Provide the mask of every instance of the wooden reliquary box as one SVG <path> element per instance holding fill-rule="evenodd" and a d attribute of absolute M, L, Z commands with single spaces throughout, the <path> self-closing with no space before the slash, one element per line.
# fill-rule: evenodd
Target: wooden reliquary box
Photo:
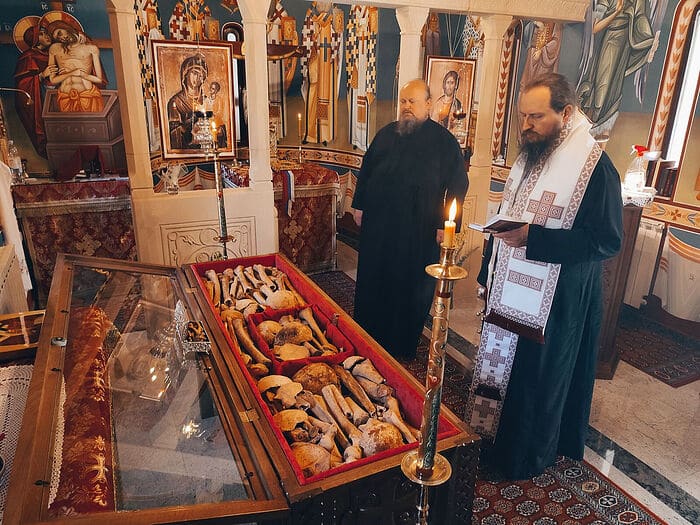
<path fill-rule="evenodd" d="M 234 523 L 414 523 L 419 488 L 405 477 L 399 466 L 406 452 L 416 448 L 424 388 L 284 256 L 275 254 L 196 264 L 177 269 L 123 261 L 67 255 L 59 256 L 40 339 L 23 423 L 13 467 L 4 523 L 79 523 L 163 523 L 200 521 Z M 430 490 L 430 518 L 433 523 L 469 523 L 479 448 L 478 437 L 447 409 L 441 410 L 437 450 L 451 462 L 453 476 L 445 483 Z"/>

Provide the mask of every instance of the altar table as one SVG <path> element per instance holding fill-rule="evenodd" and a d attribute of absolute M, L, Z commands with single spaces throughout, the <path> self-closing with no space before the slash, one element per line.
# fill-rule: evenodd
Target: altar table
<path fill-rule="evenodd" d="M 106 179 L 90 179 L 66 182 L 37 182 L 15 185 L 11 188 L 14 205 L 28 251 L 37 290 L 38 307 L 45 307 L 57 253 L 61 252 L 73 254 L 135 260 L 137 255 L 131 210 L 129 178 L 110 178 Z"/>

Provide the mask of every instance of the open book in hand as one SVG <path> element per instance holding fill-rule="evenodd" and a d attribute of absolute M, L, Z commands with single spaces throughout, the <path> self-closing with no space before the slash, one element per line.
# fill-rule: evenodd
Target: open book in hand
<path fill-rule="evenodd" d="M 469 228 L 486 233 L 496 233 L 510 231 L 521 227 L 528 223 L 525 221 L 500 214 L 496 214 L 489 219 L 485 224 L 470 223 Z"/>

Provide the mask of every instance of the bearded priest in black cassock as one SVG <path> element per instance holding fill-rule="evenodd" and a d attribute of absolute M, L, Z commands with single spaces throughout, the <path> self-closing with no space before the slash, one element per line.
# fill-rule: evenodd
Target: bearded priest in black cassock
<path fill-rule="evenodd" d="M 576 107 L 576 95 L 570 83 L 562 75 L 550 74 L 532 81 L 521 93 L 519 103 L 522 150 L 506 182 L 500 212 L 529 222 L 517 230 L 494 234 L 489 240 L 478 282 L 487 289 L 487 309 L 467 407 L 466 421 L 485 438 L 494 439 L 492 447 L 486 447 L 485 460 L 508 479 L 532 478 L 554 463 L 558 455 L 582 460 L 595 376 L 599 331 L 602 311 L 601 262 L 619 252 L 622 239 L 622 204 L 619 175 L 608 157 L 589 134 L 591 124 Z"/>
<path fill-rule="evenodd" d="M 360 227 L 359 251 L 354 313 L 355 320 L 393 356 L 408 359 L 415 357 L 418 340 L 430 307 L 435 281 L 425 273 L 425 266 L 438 262 L 446 211 L 453 199 L 457 199 L 457 209 L 461 210 L 468 183 L 462 152 L 455 137 L 443 127 L 429 119 L 431 100 L 428 86 L 421 80 L 413 80 L 400 90 L 400 118 L 378 132 L 363 159 L 352 204 L 355 220 Z"/>

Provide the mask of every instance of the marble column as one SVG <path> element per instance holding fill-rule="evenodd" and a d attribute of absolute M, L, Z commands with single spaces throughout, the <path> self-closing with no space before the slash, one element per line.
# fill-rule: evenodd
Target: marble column
<path fill-rule="evenodd" d="M 153 184 L 151 173 L 149 142 L 142 87 L 136 35 L 136 19 L 133 0 L 105 0 L 109 19 L 118 89 L 120 110 L 123 129 L 127 166 L 132 190 L 148 188 L 152 190 Z"/>
<path fill-rule="evenodd" d="M 240 9 L 245 33 L 245 38 L 243 46 L 245 58 L 249 144 L 250 158 L 250 187 L 255 190 L 269 190 L 270 196 L 270 208 L 274 210 L 272 179 L 270 160 L 269 129 L 268 80 L 267 55 L 267 15 L 269 8 L 270 0 L 239 0 L 238 5 Z"/>
<path fill-rule="evenodd" d="M 484 222 L 487 209 L 490 184 L 492 160 L 492 141 L 497 89 L 499 65 L 504 38 L 506 32 L 513 20 L 512 16 L 504 15 L 484 15 L 481 20 L 481 25 L 484 35 L 484 45 L 481 68 L 483 72 L 478 86 L 479 98 L 479 103 L 474 142 L 474 150 L 470 162 L 469 177 L 470 183 L 469 194 L 477 196 L 474 213 L 478 222 Z M 470 275 L 477 276 L 480 261 L 480 257 L 471 257 L 470 262 Z M 483 240 L 479 235 L 478 242 Z"/>
<path fill-rule="evenodd" d="M 400 41 L 399 72 L 398 83 L 399 89 L 407 82 L 416 78 L 422 78 L 421 30 L 427 18 L 429 11 L 428 7 L 400 7 L 396 9 L 396 16 L 400 29 Z"/>

